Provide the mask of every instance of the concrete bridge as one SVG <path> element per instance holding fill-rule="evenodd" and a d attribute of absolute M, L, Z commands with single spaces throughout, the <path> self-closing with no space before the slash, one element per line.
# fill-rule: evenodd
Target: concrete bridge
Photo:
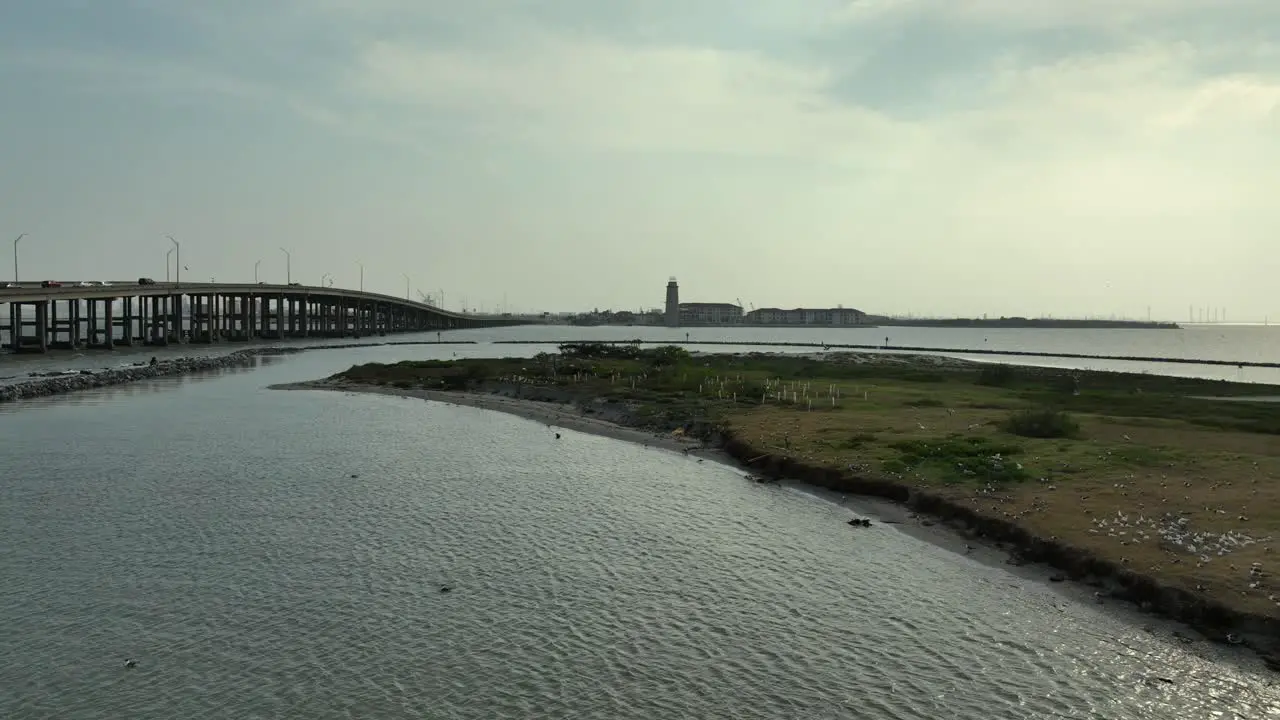
<path fill-rule="evenodd" d="M 0 321 L 4 346 L 15 352 L 45 352 L 51 349 L 100 348 L 192 342 L 245 341 L 258 338 L 359 337 L 401 332 L 423 332 L 523 324 L 517 317 L 456 313 L 402 298 L 342 288 L 291 285 L 218 283 L 67 282 L 48 288 L 39 283 L 9 283 L 0 287 Z"/>

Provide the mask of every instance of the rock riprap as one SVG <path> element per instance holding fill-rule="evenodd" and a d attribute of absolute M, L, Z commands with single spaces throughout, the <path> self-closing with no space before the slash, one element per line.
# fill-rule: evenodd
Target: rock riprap
<path fill-rule="evenodd" d="M 8 402 L 123 384 L 160 377 L 168 377 L 233 367 L 251 366 L 263 355 L 281 353 L 278 348 L 253 348 L 220 355 L 171 358 L 122 367 L 97 370 L 82 370 L 32 374 L 33 379 L 0 387 L 0 402 Z"/>

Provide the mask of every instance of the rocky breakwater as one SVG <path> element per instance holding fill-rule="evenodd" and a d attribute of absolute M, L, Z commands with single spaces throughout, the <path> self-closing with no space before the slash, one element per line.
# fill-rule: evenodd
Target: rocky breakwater
<path fill-rule="evenodd" d="M 300 349 L 252 348 L 219 355 L 155 359 L 128 366 L 95 370 L 80 370 L 45 373 L 32 373 L 31 380 L 0 387 L 0 402 L 9 402 L 123 384 L 160 377 L 169 377 L 229 368 L 250 366 L 258 363 L 260 357 L 295 352 Z"/>

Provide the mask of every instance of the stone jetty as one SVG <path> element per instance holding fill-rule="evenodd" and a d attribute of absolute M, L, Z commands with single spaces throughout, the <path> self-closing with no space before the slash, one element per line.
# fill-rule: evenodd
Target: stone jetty
<path fill-rule="evenodd" d="M 129 366 L 96 370 L 81 370 L 44 373 L 33 373 L 30 380 L 0 387 L 0 403 L 54 395 L 123 384 L 160 377 L 169 377 L 220 369 L 255 365 L 260 356 L 284 354 L 293 350 L 272 347 L 245 349 L 221 355 L 154 359 Z"/>

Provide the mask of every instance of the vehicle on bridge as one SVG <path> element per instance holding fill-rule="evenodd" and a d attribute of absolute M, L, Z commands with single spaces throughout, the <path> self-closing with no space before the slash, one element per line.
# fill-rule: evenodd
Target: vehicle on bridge
<path fill-rule="evenodd" d="M 150 285 L 154 285 L 157 283 L 154 279 L 147 277 L 142 277 L 138 279 L 138 285 L 143 286 Z"/>
<path fill-rule="evenodd" d="M 46 280 L 41 283 L 41 288 L 47 288 L 62 287 L 63 285 L 60 281 Z"/>

